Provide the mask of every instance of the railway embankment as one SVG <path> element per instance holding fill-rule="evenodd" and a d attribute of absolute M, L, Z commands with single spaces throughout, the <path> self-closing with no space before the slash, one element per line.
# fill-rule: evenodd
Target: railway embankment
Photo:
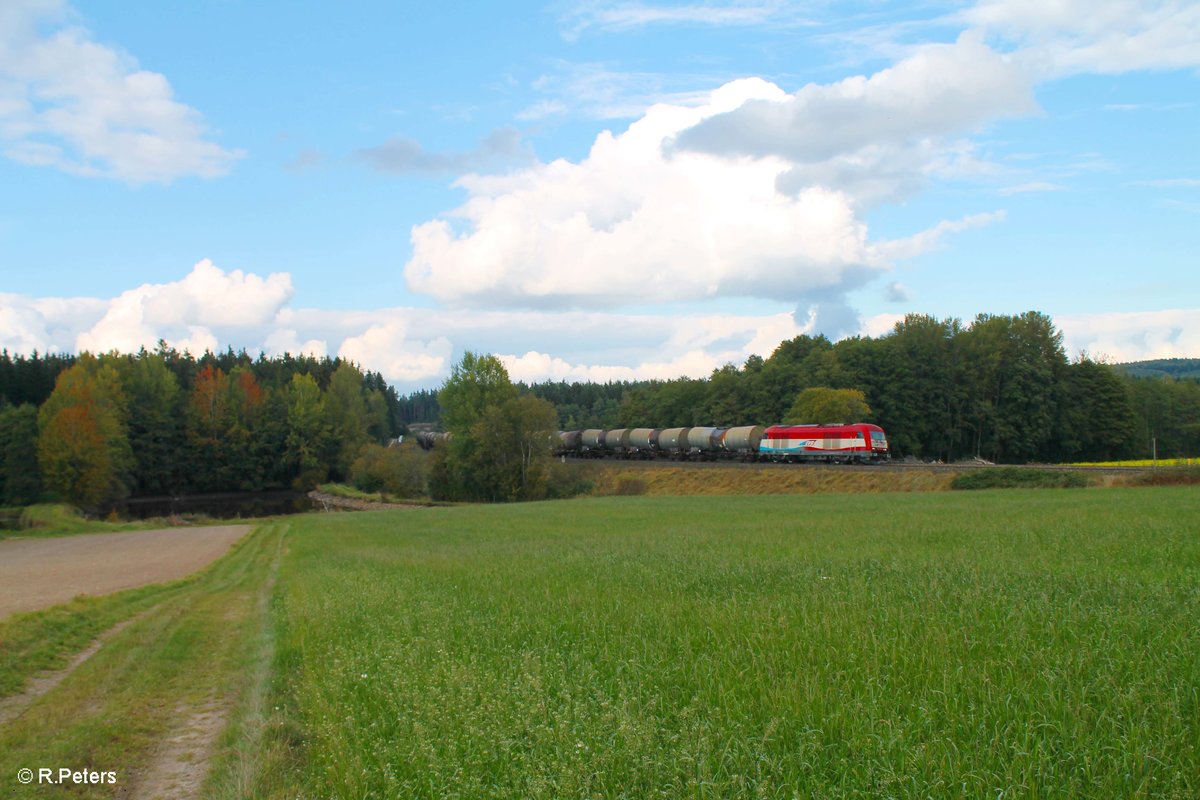
<path fill-rule="evenodd" d="M 901 470 L 867 467 L 766 464 L 630 462 L 581 462 L 573 465 L 592 486 L 591 493 L 597 495 L 640 495 L 663 496 L 726 495 L 916 492 L 948 490 L 960 471 L 950 468 L 936 468 Z"/>
<path fill-rule="evenodd" d="M 591 495 L 649 495 L 672 496 L 914 492 L 944 491 L 960 487 L 962 476 L 1009 469 L 983 463 L 939 464 L 894 463 L 885 465 L 798 465 L 763 463 L 630 461 L 568 461 L 568 465 L 592 485 Z M 1071 485 L 1106 487 L 1150 484 L 1150 471 L 1142 469 L 1073 467 L 1057 465 L 1039 465 L 1019 468 L 1028 472 L 1067 473 L 1084 476 L 1084 482 L 1070 481 Z M 1035 482 L 1013 483 L 1033 487 L 1059 485 L 1055 481 Z"/>

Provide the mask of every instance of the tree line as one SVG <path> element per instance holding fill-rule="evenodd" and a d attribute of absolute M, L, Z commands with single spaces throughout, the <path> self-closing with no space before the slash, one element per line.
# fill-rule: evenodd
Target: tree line
<path fill-rule="evenodd" d="M 514 384 L 496 357 L 467 353 L 441 389 L 399 397 L 381 376 L 339 359 L 285 356 L 269 359 L 228 351 L 196 358 L 165 346 L 135 354 L 0 356 L 0 504 L 22 506 L 52 493 L 89 508 L 127 496 L 310 487 L 325 480 L 347 480 L 407 494 L 429 491 L 444 499 L 516 500 L 570 494 L 569 479 L 545 460 L 557 429 L 872 421 L 887 430 L 894 455 L 950 461 L 976 456 L 999 462 L 1111 460 L 1129 458 L 1192 456 L 1200 453 L 1200 381 L 1166 377 L 1144 378 L 1085 357 L 1070 361 L 1050 317 L 1032 312 L 1013 316 L 978 315 L 971 323 L 910 314 L 885 336 L 831 342 L 823 336 L 800 336 L 780 344 L 768 359 L 752 355 L 742 366 L 727 364 L 703 379 L 631 382 Z M 415 422 L 438 422 L 455 436 L 431 461 L 380 447 Z"/>
<path fill-rule="evenodd" d="M 345 479 L 365 445 L 387 441 L 399 434 L 399 398 L 382 377 L 341 359 L 285 356 L 253 359 L 243 352 L 207 353 L 199 359 L 161 344 L 157 350 L 132 354 L 29 357 L 0 354 L 0 501 L 9 506 L 35 502 L 49 493 L 90 509 L 130 495 L 152 495 L 310 487 L 327 479 Z"/>
<path fill-rule="evenodd" d="M 1151 378 L 1083 356 L 1069 360 L 1060 332 L 1045 314 L 1030 312 L 1018 315 L 980 315 L 970 322 L 910 314 L 883 337 L 853 337 L 833 343 L 823 336 L 800 336 L 780 344 L 768 359 L 753 355 L 741 366 L 726 364 L 704 379 L 597 383 L 544 382 L 517 388 L 555 404 L 561 429 L 766 424 L 788 421 L 827 422 L 872 421 L 886 429 L 895 455 L 947 461 L 976 457 L 1003 463 L 1096 461 L 1150 457 L 1154 447 L 1161 458 L 1200 455 L 1200 381 L 1164 376 Z M 870 411 L 864 419 L 796 419 L 794 406 L 805 389 L 859 390 Z M 420 408 L 401 398 L 413 422 L 437 421 L 436 396 L 424 392 Z"/>

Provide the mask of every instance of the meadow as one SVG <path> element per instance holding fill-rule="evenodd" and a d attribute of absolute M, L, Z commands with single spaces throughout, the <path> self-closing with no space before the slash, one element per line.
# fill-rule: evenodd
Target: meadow
<path fill-rule="evenodd" d="M 468 506 L 304 515 L 262 524 L 221 560 L 184 579 L 0 620 L 0 703 L 0 794 L 6 797 L 401 798 L 566 798 L 1195 797 L 1200 795 L 1200 496 L 1194 486 L 1144 488 L 701 497 L 624 496 L 502 506 Z M 17 769 L 53 765 L 115 770 L 117 786 L 20 785 Z M 61 670 L 54 686 L 13 717 L 4 705 L 44 670 Z M 99 650 L 76 668 L 71 659 L 99 636 Z M 205 744 L 177 747 L 182 730 Z M 184 791 L 169 769 L 190 770 Z"/>
<path fill-rule="evenodd" d="M 291 523 L 271 609 L 272 673 L 253 797 L 446 798 L 1196 797 L 1200 789 L 1200 491 L 1180 488 L 748 497 L 621 497 L 495 507 L 467 507 L 299 517 Z"/>

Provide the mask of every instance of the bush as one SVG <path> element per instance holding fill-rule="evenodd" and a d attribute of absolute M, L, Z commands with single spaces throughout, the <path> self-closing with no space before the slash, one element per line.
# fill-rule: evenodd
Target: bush
<path fill-rule="evenodd" d="M 85 526 L 87 522 L 79 508 L 67 504 L 53 503 L 46 503 L 27 506 L 21 511 L 19 519 L 19 528 L 24 530 L 39 529 L 51 529 L 69 531 Z"/>
<path fill-rule="evenodd" d="M 1088 476 L 1079 472 L 1034 469 L 1017 467 L 990 467 L 975 470 L 956 476 L 951 484 L 951 488 L 957 490 L 968 490 L 1002 488 L 1081 488 L 1089 485 Z"/>
<path fill-rule="evenodd" d="M 1132 481 L 1133 485 L 1146 486 L 1157 486 L 1190 485 L 1200 484 L 1200 466 L 1181 466 L 1179 467 L 1165 467 L 1151 470 L 1140 474 Z"/>
<path fill-rule="evenodd" d="M 429 461 L 425 453 L 415 446 L 384 447 L 379 445 L 370 444 L 363 447 L 350 469 L 350 481 L 356 488 L 369 493 L 379 492 L 397 497 L 408 498 L 428 496 L 429 472 Z"/>
<path fill-rule="evenodd" d="M 545 499 L 565 499 L 590 493 L 593 488 L 593 482 L 579 474 L 579 471 L 560 463 L 553 463 L 548 466 Z"/>
<path fill-rule="evenodd" d="M 614 493 L 619 496 L 627 496 L 644 495 L 648 490 L 648 483 L 643 479 L 638 477 L 628 476 L 622 476 L 617 481 Z"/>

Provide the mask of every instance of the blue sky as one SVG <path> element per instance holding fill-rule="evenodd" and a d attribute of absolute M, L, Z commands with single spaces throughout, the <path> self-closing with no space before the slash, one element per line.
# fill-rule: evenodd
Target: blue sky
<path fill-rule="evenodd" d="M 498 353 L 518 379 L 605 379 L 702 375 L 801 333 L 880 335 L 908 311 L 969 320 L 977 313 L 1047 312 L 1063 329 L 1068 349 L 1119 360 L 1200 355 L 1200 155 L 1200 4 L 1133 0 L 980 0 L 976 2 L 476 3 L 438 5 L 196 2 L 184 4 L 8 0 L 0 10 L 0 345 L 12 351 L 132 350 L 163 338 L 179 347 L 342 355 L 382 372 L 404 389 L 438 386 L 464 348 Z"/>

